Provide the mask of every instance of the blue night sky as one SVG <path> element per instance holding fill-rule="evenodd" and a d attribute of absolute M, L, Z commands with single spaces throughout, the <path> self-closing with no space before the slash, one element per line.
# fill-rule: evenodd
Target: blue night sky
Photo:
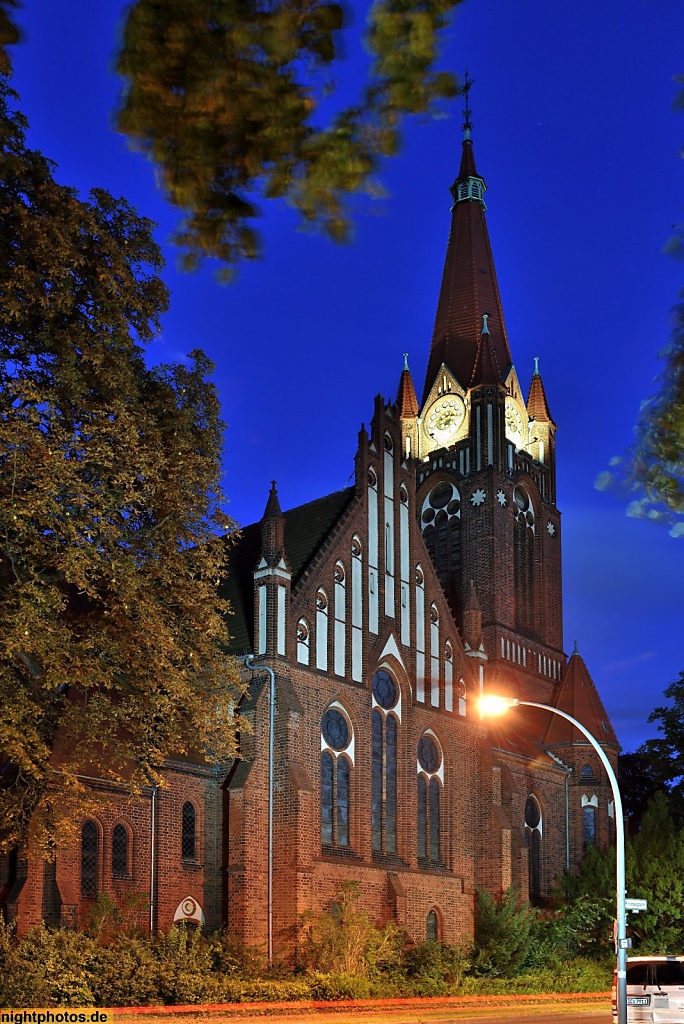
<path fill-rule="evenodd" d="M 595 490 L 594 479 L 629 445 L 639 404 L 653 389 L 658 350 L 667 342 L 669 312 L 684 281 L 684 268 L 661 253 L 672 225 L 682 221 L 684 116 L 671 110 L 674 75 L 684 73 L 684 4 L 679 0 L 576 0 L 568 5 L 539 0 L 467 0 L 458 8 L 444 41 L 441 65 L 462 75 L 466 65 L 475 83 L 471 95 L 476 163 L 487 184 L 488 222 L 513 358 L 525 390 L 537 355 L 552 414 L 558 425 L 559 503 L 563 516 L 566 651 L 576 639 L 626 750 L 655 733 L 646 717 L 684 666 L 684 539 L 671 539 L 666 528 L 626 517 L 624 502 Z M 119 84 L 110 70 L 123 6 L 120 0 L 27 0 L 18 17 L 25 39 L 14 51 L 15 83 L 31 126 L 28 141 L 58 163 L 57 179 L 85 193 L 96 185 L 126 198 L 158 224 L 157 237 L 166 253 L 172 304 L 160 338 L 150 347 L 152 361 L 171 361 L 200 346 L 215 362 L 226 430 L 225 487 L 233 517 L 244 525 L 261 517 L 271 480 L 277 478 L 282 507 L 286 509 L 348 485 L 359 426 L 370 419 L 375 393 L 394 398 L 406 351 L 419 395 L 422 389 L 450 221 L 448 188 L 459 167 L 462 101 L 458 98 L 441 119 L 411 121 L 399 157 L 387 162 L 381 176 L 386 195 L 357 218 L 354 244 L 339 248 L 318 235 L 296 231 L 297 218 L 285 205 L 264 211 L 260 225 L 266 258 L 242 269 L 235 285 L 219 287 L 209 266 L 192 275 L 181 273 L 167 239 L 177 218 L 156 189 L 153 169 L 110 128 Z M 366 8 L 357 3 L 341 69 L 344 102 L 352 100 L 362 80 L 364 58 L 357 39 Z"/>

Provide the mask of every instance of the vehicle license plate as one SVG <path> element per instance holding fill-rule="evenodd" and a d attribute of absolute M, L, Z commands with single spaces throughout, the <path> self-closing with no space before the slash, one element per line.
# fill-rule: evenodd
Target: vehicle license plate
<path fill-rule="evenodd" d="M 645 1006 L 649 1005 L 650 1000 L 650 996 L 627 996 L 627 1005 L 638 1006 Z"/>

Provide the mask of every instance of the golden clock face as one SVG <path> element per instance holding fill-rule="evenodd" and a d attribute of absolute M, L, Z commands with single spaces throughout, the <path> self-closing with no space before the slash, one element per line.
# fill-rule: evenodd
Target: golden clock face
<path fill-rule="evenodd" d="M 522 446 L 524 439 L 524 430 L 522 417 L 516 402 L 510 398 L 506 398 L 505 409 L 506 434 L 508 438 L 514 442 L 518 448 Z"/>
<path fill-rule="evenodd" d="M 433 404 L 428 413 L 425 422 L 425 430 L 428 436 L 443 445 L 448 443 L 455 438 L 465 418 L 465 406 L 462 398 L 458 395 L 451 394 L 443 397 Z"/>

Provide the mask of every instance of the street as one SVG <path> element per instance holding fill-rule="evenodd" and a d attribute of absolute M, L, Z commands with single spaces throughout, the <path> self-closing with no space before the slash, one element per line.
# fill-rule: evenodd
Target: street
<path fill-rule="evenodd" d="M 501 1024 L 522 1024 L 529 1021 L 533 1024 L 611 1024 L 610 1005 L 606 1000 L 570 1009 L 566 1005 L 556 1009 L 546 1006 L 487 1007 L 482 1009 L 426 1006 L 387 1010 L 366 1008 L 362 1010 L 334 1009 L 291 1009 L 275 1012 L 263 1011 L 251 1012 L 248 1006 L 235 1012 L 208 1011 L 177 1014 L 166 1012 L 157 1016 L 153 1013 L 136 1014 L 134 1010 L 127 1010 L 124 1024 L 216 1024 L 270 1024 L 277 1021 L 289 1024 L 409 1024 L 481 1024 L 488 1021 L 497 1021 Z M 118 1015 L 115 1010 L 114 1024 Z"/>

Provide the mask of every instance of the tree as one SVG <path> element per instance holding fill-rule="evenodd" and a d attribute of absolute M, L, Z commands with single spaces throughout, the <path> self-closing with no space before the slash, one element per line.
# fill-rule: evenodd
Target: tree
<path fill-rule="evenodd" d="M 648 755 L 641 747 L 638 751 L 620 754 L 618 758 L 618 772 L 624 813 L 632 833 L 638 831 L 641 819 L 649 803 L 658 791 L 668 794 L 667 786 L 654 758 Z"/>
<path fill-rule="evenodd" d="M 648 718 L 648 723 L 659 722 L 658 731 L 663 734 L 663 738 L 648 740 L 638 748 L 637 753 L 646 763 L 652 778 L 661 787 L 668 791 L 671 812 L 684 821 L 684 672 L 680 672 L 679 679 L 668 686 L 664 692 L 664 697 L 673 702 L 668 705 L 662 705 L 655 708 Z"/>
<path fill-rule="evenodd" d="M 175 240 L 184 250 L 186 267 L 208 255 L 224 262 L 224 278 L 237 262 L 257 256 L 260 244 L 251 223 L 258 213 L 257 200 L 285 199 L 299 211 L 306 223 L 318 226 L 332 239 L 343 241 L 349 234 L 348 198 L 353 194 L 379 191 L 374 179 L 382 158 L 398 152 L 400 123 L 405 114 L 425 113 L 457 91 L 453 75 L 435 70 L 439 34 L 451 9 L 462 0 L 376 0 L 371 6 L 365 40 L 370 54 L 369 81 L 358 103 L 333 113 L 327 121 L 320 108 L 329 104 L 341 58 L 335 36 L 343 26 L 343 6 L 321 0 L 137 0 L 128 7 L 117 68 L 126 83 L 118 115 L 118 128 L 159 167 L 159 180 L 169 201 L 183 212 Z M 7 66 L 6 44 L 15 42 L 18 34 L 10 16 L 16 0 L 0 0 L 0 60 Z"/>
<path fill-rule="evenodd" d="M 220 461 L 222 427 L 215 388 L 205 379 L 212 366 L 198 350 L 183 364 L 148 369 L 142 345 L 155 335 L 168 295 L 158 275 L 162 260 L 147 222 L 124 201 L 97 190 L 85 201 L 54 181 L 51 162 L 25 146 L 25 118 L 13 108 L 16 98 L 4 77 L 0 81 L 0 609 L 0 751 L 2 755 L 0 838 L 5 849 L 22 838 L 37 809 L 53 817 L 78 785 L 78 773 L 104 775 L 136 787 L 155 778 L 168 755 L 194 749 L 217 761 L 233 754 L 239 688 L 236 667 L 225 653 L 228 637 L 216 586 L 222 574 L 225 541 L 220 535 L 232 524 L 221 510 Z"/>

